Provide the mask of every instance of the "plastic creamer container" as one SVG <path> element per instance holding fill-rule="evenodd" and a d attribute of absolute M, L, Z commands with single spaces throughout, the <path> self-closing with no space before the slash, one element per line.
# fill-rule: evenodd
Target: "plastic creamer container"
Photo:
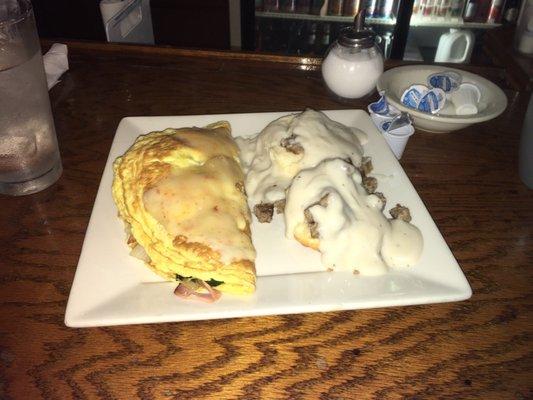
<path fill-rule="evenodd" d="M 444 34 L 440 37 L 434 62 L 463 63 L 469 63 L 475 41 L 474 34 L 468 30 L 450 29 L 450 32 Z"/>

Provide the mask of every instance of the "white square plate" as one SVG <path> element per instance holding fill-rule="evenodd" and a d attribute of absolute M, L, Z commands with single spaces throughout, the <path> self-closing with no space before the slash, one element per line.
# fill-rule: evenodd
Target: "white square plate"
<path fill-rule="evenodd" d="M 180 321 L 372 308 L 457 301 L 470 298 L 472 291 L 464 275 L 423 203 L 398 162 L 366 112 L 359 110 L 325 111 L 329 117 L 346 125 L 357 127 L 368 134 L 369 140 L 365 147 L 365 154 L 372 157 L 374 168 L 373 175 L 378 178 L 379 189 L 387 198 L 387 210 L 398 202 L 410 208 L 414 224 L 423 232 L 424 248 L 420 262 L 415 266 L 376 277 L 356 276 L 349 272 L 323 272 L 319 253 L 284 238 L 283 219 L 279 217 L 269 224 L 260 224 L 253 218 L 252 235 L 257 251 L 256 267 L 258 276 L 256 292 L 250 296 L 223 295 L 217 303 L 207 304 L 178 299 L 173 294 L 176 283 L 164 282 L 141 262 L 129 255 L 123 224 L 118 217 L 111 193 L 113 160 L 127 150 L 138 135 L 170 127 L 201 126 L 224 119 L 230 122 L 235 136 L 248 136 L 260 131 L 271 121 L 289 112 L 271 113 L 124 118 L 119 125 L 108 158 L 90 220 L 66 310 L 65 324 L 72 327 L 81 327 Z"/>

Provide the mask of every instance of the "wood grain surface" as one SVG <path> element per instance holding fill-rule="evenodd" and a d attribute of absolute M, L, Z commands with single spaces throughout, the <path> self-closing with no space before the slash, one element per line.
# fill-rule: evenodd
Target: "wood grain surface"
<path fill-rule="evenodd" d="M 470 300 L 458 303 L 368 310 L 105 328 L 73 329 L 65 327 L 63 321 L 66 303 L 101 175 L 116 127 L 123 116 L 166 115 L 299 110 L 309 107 L 320 109 L 365 108 L 370 99 L 341 104 L 332 99 L 323 85 L 315 63 L 230 53 L 186 53 L 169 50 L 145 50 L 134 47 L 71 43 L 70 70 L 50 92 L 65 173 L 56 185 L 39 194 L 18 198 L 0 197 L 0 399 L 405 399 L 528 399 L 533 397 L 532 309 L 533 227 L 533 193 L 520 182 L 517 172 L 518 141 L 528 96 L 506 89 L 510 106 L 500 118 L 451 134 L 417 133 L 411 138 L 401 162 L 469 280 L 475 294 Z M 491 68 L 474 69 L 506 88 L 504 71 Z"/>

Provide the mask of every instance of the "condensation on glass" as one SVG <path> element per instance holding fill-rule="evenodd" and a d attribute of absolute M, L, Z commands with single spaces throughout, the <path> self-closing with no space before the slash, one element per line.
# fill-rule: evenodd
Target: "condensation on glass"
<path fill-rule="evenodd" d="M 30 0 L 3 0 L 0 9 L 0 193 L 11 195 L 23 195 L 38 192 L 52 185 L 61 176 L 62 168 L 48 92 L 40 45 Z"/>

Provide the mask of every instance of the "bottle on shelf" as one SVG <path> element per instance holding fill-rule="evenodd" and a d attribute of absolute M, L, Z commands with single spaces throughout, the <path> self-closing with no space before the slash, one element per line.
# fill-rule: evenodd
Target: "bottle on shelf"
<path fill-rule="evenodd" d="M 472 20 L 476 22 L 486 22 L 488 17 L 491 4 L 491 0 L 476 0 L 477 8 L 474 18 Z"/>
<path fill-rule="evenodd" d="M 518 17 L 519 12 L 520 4 L 519 0 L 507 0 L 505 4 L 502 21 L 507 24 L 515 24 Z"/>
<path fill-rule="evenodd" d="M 354 17 L 359 11 L 361 6 L 361 1 L 363 0 L 344 0 L 343 5 L 343 15 L 346 16 Z"/>
<path fill-rule="evenodd" d="M 310 13 L 311 9 L 311 0 L 297 0 L 296 3 L 296 10 L 295 8 L 296 13 L 305 14 L 306 14 Z"/>
<path fill-rule="evenodd" d="M 440 9 L 443 7 L 442 2 L 444 0 L 435 0 L 433 10 L 432 17 L 436 18 L 438 17 L 442 17 Z"/>
<path fill-rule="evenodd" d="M 523 2 L 516 24 L 514 43 L 514 48 L 522 54 L 530 56 L 533 55 L 533 1 L 523 0 Z"/>
<path fill-rule="evenodd" d="M 501 21 L 503 2 L 503 0 L 492 0 L 491 3 L 488 15 L 486 21 L 488 23 L 498 23 Z"/>
<path fill-rule="evenodd" d="M 396 2 L 396 0 L 382 0 L 380 1 L 379 12 L 379 17 L 385 19 L 389 19 L 394 18 L 394 14 Z"/>
<path fill-rule="evenodd" d="M 451 3 L 450 12 L 450 16 L 453 20 L 454 19 L 460 18 L 464 7 L 464 0 L 452 0 Z"/>
<path fill-rule="evenodd" d="M 371 18 L 377 18 L 379 14 L 379 0 L 367 0 L 366 5 L 366 17 Z"/>
<path fill-rule="evenodd" d="M 436 15 L 440 17 L 448 17 L 451 7 L 451 0 L 440 0 L 436 11 Z"/>
<path fill-rule="evenodd" d="M 255 10 L 258 11 L 262 11 L 263 9 L 263 0 L 255 0 Z"/>
<path fill-rule="evenodd" d="M 296 10 L 296 0 L 280 0 L 280 7 L 279 7 L 282 12 L 290 13 L 294 13 Z"/>
<path fill-rule="evenodd" d="M 477 10 L 478 6 L 476 0 L 468 0 L 466 5 L 465 8 L 463 16 L 464 21 L 468 22 L 473 21 L 477 13 Z"/>
<path fill-rule="evenodd" d="M 326 15 L 327 11 L 327 0 L 312 0 L 311 7 L 311 14 L 318 15 Z"/>
<path fill-rule="evenodd" d="M 434 13 L 435 5 L 435 1 L 437 0 L 426 0 L 425 5 L 423 9 L 423 14 L 421 14 L 425 17 L 431 17 Z"/>
<path fill-rule="evenodd" d="M 414 16 L 418 15 L 420 6 L 420 0 L 414 0 L 413 5 L 412 11 L 412 15 Z"/>
<path fill-rule="evenodd" d="M 328 0 L 328 15 L 338 16 L 342 16 L 343 10 L 343 0 Z"/>
<path fill-rule="evenodd" d="M 418 4 L 417 17 L 421 18 L 424 14 L 424 10 L 426 9 L 427 1 L 429 0 L 420 0 Z"/>

